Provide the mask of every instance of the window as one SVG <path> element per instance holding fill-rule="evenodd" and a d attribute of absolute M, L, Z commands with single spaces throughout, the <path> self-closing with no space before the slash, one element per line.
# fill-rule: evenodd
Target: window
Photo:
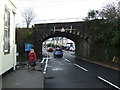
<path fill-rule="evenodd" d="M 10 38 L 9 40 L 10 36 L 10 12 L 6 9 L 5 9 L 4 22 L 4 53 L 9 53 L 10 49 L 10 40 L 9 42 Z"/>

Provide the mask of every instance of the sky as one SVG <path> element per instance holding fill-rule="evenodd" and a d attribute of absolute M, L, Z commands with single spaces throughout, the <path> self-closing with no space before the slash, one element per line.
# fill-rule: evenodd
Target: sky
<path fill-rule="evenodd" d="M 72 21 L 77 20 L 81 20 L 87 16 L 88 11 L 93 9 L 98 10 L 99 10 L 108 3 L 113 2 L 119 1 L 117 0 L 14 0 L 17 7 L 16 13 L 17 11 L 16 18 L 16 24 L 20 25 L 24 25 L 21 23 L 23 23 L 23 19 L 21 14 L 26 8 L 30 8 L 33 9 L 33 10 L 36 15 L 35 19 L 33 20 L 36 21 L 38 23 L 43 22 L 39 20 L 45 20 L 49 22 L 51 22 L 47 19 L 56 19 L 56 23 L 58 19 L 60 22 L 60 18 L 63 21 L 68 21 L 68 19 L 66 18 L 72 18 L 69 21 L 71 20 Z M 73 18 L 75 19 L 72 19 Z"/>

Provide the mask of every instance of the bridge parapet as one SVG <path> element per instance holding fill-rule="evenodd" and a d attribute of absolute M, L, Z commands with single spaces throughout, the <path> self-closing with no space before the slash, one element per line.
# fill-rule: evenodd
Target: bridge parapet
<path fill-rule="evenodd" d="M 67 32 L 72 34 L 75 35 L 79 36 L 84 39 L 87 40 L 89 38 L 88 34 L 89 36 L 89 31 L 88 27 L 89 25 L 84 22 L 69 22 L 65 23 L 51 23 L 41 24 L 37 24 L 35 25 L 36 31 L 38 31 L 37 35 L 38 33 L 40 38 L 40 35 L 42 39 L 47 37 L 48 36 L 52 34 L 55 34 L 55 32 L 59 32 L 63 33 L 61 32 L 67 33 Z"/>

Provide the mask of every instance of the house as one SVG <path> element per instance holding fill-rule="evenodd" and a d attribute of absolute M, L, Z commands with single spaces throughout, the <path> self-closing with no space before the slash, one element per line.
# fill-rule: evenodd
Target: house
<path fill-rule="evenodd" d="M 15 68 L 16 62 L 16 51 L 15 36 L 15 13 L 16 7 L 12 1 L 13 0 L 0 0 L 0 75 L 1 75 L 12 68 L 16 69 Z"/>

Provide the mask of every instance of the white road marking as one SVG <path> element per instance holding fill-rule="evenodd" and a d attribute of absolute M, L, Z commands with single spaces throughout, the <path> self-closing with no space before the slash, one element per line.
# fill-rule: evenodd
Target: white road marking
<path fill-rule="evenodd" d="M 71 61 L 66 58 L 65 59 L 65 60 L 69 62 Z"/>
<path fill-rule="evenodd" d="M 48 63 L 48 59 L 50 58 L 46 58 L 46 63 L 45 61 L 46 65 Z"/>
<path fill-rule="evenodd" d="M 99 76 L 98 77 L 99 79 L 109 84 L 118 89 L 120 89 L 120 87 L 117 86 L 106 80 Z"/>
<path fill-rule="evenodd" d="M 42 64 L 45 60 L 45 59 L 44 57 L 41 62 Z"/>
<path fill-rule="evenodd" d="M 62 70 L 64 69 L 57 67 L 59 68 L 54 68 L 51 70 L 56 71 Z"/>
<path fill-rule="evenodd" d="M 89 71 L 88 70 L 82 67 L 77 64 L 73 64 L 76 66 L 80 68 L 85 71 Z"/>
<path fill-rule="evenodd" d="M 43 74 L 46 74 L 47 69 L 48 65 L 48 58 L 46 58 L 45 66 Z"/>

